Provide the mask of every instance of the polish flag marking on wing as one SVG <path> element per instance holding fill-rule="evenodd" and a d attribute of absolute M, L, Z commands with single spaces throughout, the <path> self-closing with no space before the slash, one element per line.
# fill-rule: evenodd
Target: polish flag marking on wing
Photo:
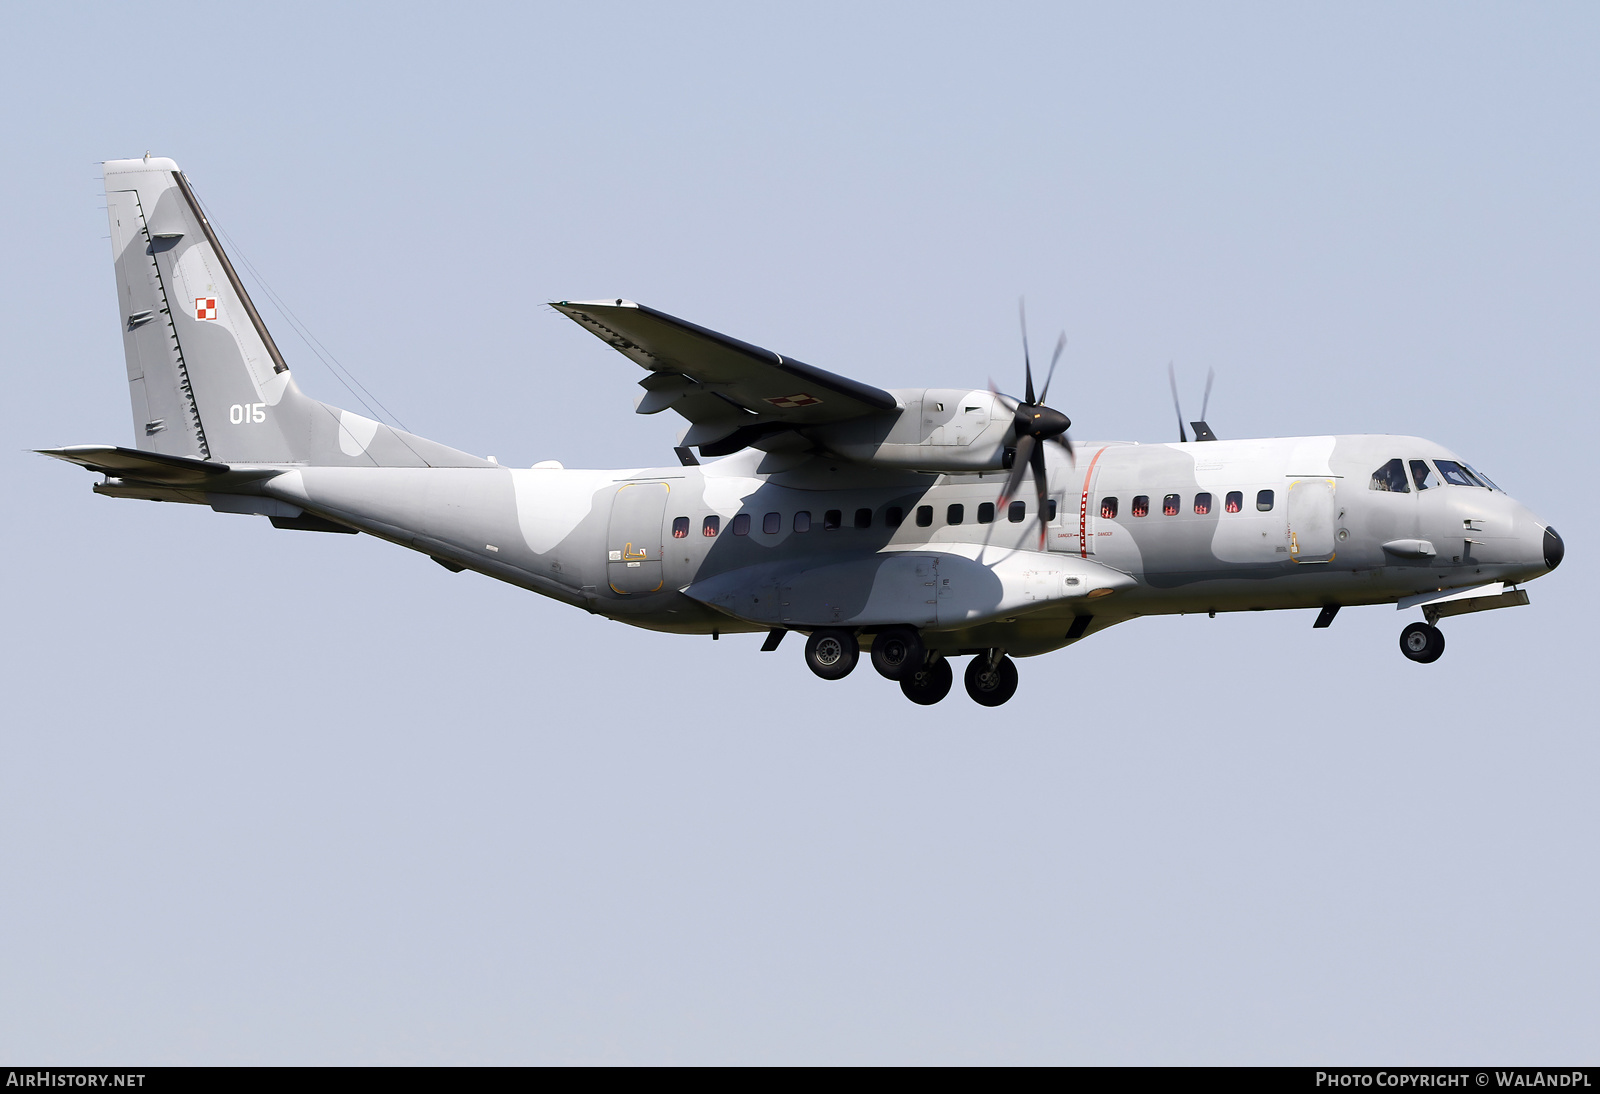
<path fill-rule="evenodd" d="M 195 298 L 195 311 L 197 320 L 214 320 L 218 318 L 217 302 L 215 298 Z"/>

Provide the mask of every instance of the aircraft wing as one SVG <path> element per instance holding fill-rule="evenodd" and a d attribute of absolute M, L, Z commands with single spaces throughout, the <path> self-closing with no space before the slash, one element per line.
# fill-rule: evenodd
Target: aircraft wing
<path fill-rule="evenodd" d="M 799 427 L 838 422 L 896 409 L 896 400 L 889 392 L 818 368 L 627 300 L 578 302 L 558 301 L 552 306 L 652 373 L 640 383 L 647 390 L 635 409 L 646 414 L 670 408 L 692 422 L 682 444 L 700 447 L 703 455 L 714 456 L 737 450 L 767 435 Z"/>

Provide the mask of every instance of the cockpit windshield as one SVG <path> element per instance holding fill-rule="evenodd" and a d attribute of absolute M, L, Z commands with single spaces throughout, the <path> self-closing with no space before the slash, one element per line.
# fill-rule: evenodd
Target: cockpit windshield
<path fill-rule="evenodd" d="M 1469 486 L 1488 488 L 1463 464 L 1447 460 L 1434 460 L 1435 464 L 1446 482 L 1454 485 Z"/>
<path fill-rule="evenodd" d="M 1467 469 L 1472 474 L 1490 489 L 1504 493 L 1496 484 L 1480 471 L 1468 465 L 1464 465 Z"/>

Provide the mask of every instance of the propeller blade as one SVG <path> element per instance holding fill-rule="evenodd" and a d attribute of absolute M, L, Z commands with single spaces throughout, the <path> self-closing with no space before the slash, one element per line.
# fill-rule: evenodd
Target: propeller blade
<path fill-rule="evenodd" d="M 991 378 L 989 382 L 988 389 L 992 396 L 1001 402 L 1010 412 L 1015 413 L 1019 405 L 1015 400 L 999 391 Z"/>
<path fill-rule="evenodd" d="M 1035 446 L 1035 439 L 1029 435 L 1023 435 L 1018 440 L 1013 464 L 1002 492 L 997 501 L 997 509 L 1004 509 L 1015 494 L 1029 468 L 1031 456 Z"/>
<path fill-rule="evenodd" d="M 1051 381 L 1058 362 L 1067 343 L 1066 334 L 1062 332 L 1058 339 L 1044 385 L 1039 394 L 1039 401 L 1042 405 L 1046 400 Z"/>
<path fill-rule="evenodd" d="M 1203 400 L 1202 408 L 1202 412 L 1200 420 L 1203 422 L 1207 421 L 1206 414 L 1215 373 L 1213 368 L 1208 368 L 1208 371 Z"/>
<path fill-rule="evenodd" d="M 1183 418 L 1177 390 L 1173 363 L 1169 360 L 1169 380 L 1178 421 L 1180 436 L 1180 442 L 1186 443 L 1188 439 L 1183 423 Z"/>
<path fill-rule="evenodd" d="M 1050 438 L 1050 440 L 1062 446 L 1075 465 L 1075 449 L 1066 433 Z"/>
<path fill-rule="evenodd" d="M 1026 381 L 1025 402 L 1030 405 L 1036 404 L 1028 345 L 1025 307 L 1025 298 L 1019 298 L 1019 315 L 1021 326 L 1025 360 L 1025 373 Z"/>
<path fill-rule="evenodd" d="M 1030 464 L 1034 477 L 1036 486 L 1040 532 L 1040 547 L 1044 546 L 1047 536 L 1048 489 L 1046 456 L 1044 446 L 1040 444 L 1035 446 L 1030 455 Z"/>

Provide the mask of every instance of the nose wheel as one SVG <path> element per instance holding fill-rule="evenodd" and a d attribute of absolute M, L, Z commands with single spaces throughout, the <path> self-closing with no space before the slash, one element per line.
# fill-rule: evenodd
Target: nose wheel
<path fill-rule="evenodd" d="M 1403 629 L 1400 639 L 1400 649 L 1407 658 L 1419 663 L 1430 663 L 1439 659 L 1445 649 L 1445 638 L 1438 628 L 1427 623 L 1412 623 Z"/>

